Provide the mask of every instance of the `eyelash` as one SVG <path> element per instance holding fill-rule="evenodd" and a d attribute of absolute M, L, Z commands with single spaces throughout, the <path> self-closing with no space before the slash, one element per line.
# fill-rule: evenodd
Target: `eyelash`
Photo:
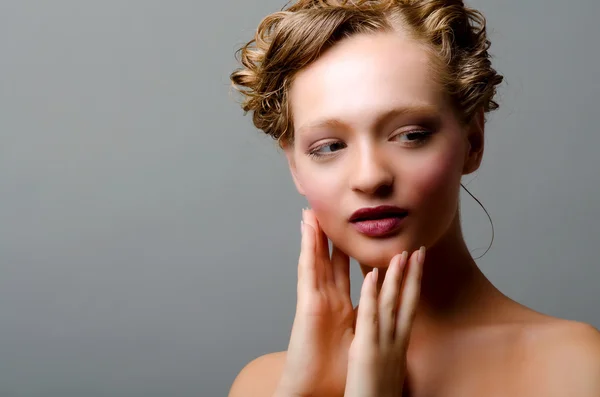
<path fill-rule="evenodd" d="M 416 140 L 411 141 L 413 142 L 419 142 L 416 144 L 411 144 L 412 147 L 418 146 L 424 143 L 431 136 L 432 132 L 428 130 L 411 130 L 395 135 L 394 138 L 399 136 L 408 135 L 413 135 L 415 134 L 421 136 Z M 340 143 L 340 141 L 335 141 L 333 142 L 329 142 L 321 145 L 315 148 L 308 153 L 307 152 L 308 156 L 315 158 L 320 158 L 330 156 L 334 154 L 321 154 L 317 152 L 319 150 L 323 148 L 331 145 Z"/>

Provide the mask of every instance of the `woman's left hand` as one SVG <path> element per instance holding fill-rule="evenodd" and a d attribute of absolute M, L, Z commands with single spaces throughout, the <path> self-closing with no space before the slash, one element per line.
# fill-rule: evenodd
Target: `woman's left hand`
<path fill-rule="evenodd" d="M 363 283 L 356 322 L 355 336 L 349 350 L 347 378 L 344 397 L 401 397 L 407 367 L 406 354 L 411 330 L 419 297 L 423 262 L 425 257 L 425 247 L 411 254 L 410 263 L 406 252 L 396 255 L 391 262 L 379 293 L 377 289 L 377 269 L 367 274 Z"/>

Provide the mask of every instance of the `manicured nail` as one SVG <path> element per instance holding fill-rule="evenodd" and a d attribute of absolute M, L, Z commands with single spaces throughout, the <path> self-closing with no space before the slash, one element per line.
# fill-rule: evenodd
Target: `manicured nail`
<path fill-rule="evenodd" d="M 418 257 L 418 262 L 422 264 L 424 260 L 426 251 L 426 247 L 425 246 L 421 246 L 419 250 Z"/>

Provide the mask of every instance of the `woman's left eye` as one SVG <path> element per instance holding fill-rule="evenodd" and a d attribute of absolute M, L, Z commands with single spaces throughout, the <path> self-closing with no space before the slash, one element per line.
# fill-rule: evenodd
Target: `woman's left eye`
<path fill-rule="evenodd" d="M 411 145 L 420 144 L 427 140 L 432 133 L 427 130 L 411 130 L 398 134 L 393 138 L 402 137 L 406 137 L 405 142 Z"/>

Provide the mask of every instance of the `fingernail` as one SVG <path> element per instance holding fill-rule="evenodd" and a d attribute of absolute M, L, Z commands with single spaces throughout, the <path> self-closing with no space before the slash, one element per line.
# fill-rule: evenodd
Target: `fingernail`
<path fill-rule="evenodd" d="M 377 285 L 378 273 L 378 268 L 374 268 L 372 272 L 373 274 L 372 276 L 374 284 Z"/>
<path fill-rule="evenodd" d="M 304 223 L 302 219 L 301 221 L 301 232 L 302 236 L 304 232 Z"/>
<path fill-rule="evenodd" d="M 421 246 L 419 250 L 418 257 L 418 262 L 422 264 L 424 260 L 426 251 L 426 247 L 425 246 Z"/>

